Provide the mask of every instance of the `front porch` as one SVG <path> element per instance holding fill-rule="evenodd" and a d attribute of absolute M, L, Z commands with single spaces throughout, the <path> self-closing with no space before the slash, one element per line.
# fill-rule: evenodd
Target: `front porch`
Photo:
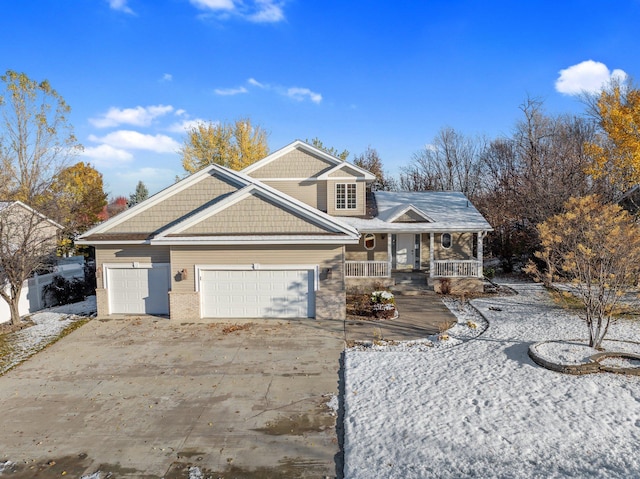
<path fill-rule="evenodd" d="M 345 278 L 390 278 L 393 272 L 412 271 L 425 271 L 430 278 L 483 278 L 483 244 L 484 232 L 462 232 L 454 233 L 442 232 L 412 233 L 362 233 L 359 245 L 348 245 L 345 255 Z"/>
<path fill-rule="evenodd" d="M 426 282 L 438 292 L 481 291 L 483 287 L 482 241 L 485 232 L 436 232 L 362 233 L 359 245 L 348 245 L 345 252 L 344 272 L 347 286 L 359 289 L 381 287 L 390 287 L 395 285 L 398 273 L 419 272 L 425 274 Z"/>
<path fill-rule="evenodd" d="M 434 260 L 428 269 L 420 269 L 427 272 L 431 278 L 461 278 L 474 277 L 483 278 L 483 272 L 482 262 L 477 260 Z M 408 271 L 406 268 L 398 269 L 394 269 L 391 261 L 365 261 L 345 260 L 345 278 L 390 278 L 394 272 Z"/>

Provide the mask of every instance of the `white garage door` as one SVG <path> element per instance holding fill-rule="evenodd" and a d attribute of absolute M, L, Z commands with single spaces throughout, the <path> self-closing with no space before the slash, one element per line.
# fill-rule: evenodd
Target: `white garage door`
<path fill-rule="evenodd" d="M 200 288 L 201 294 L 202 316 L 212 318 L 301 318 L 313 317 L 315 312 L 314 279 L 314 270 L 203 270 L 201 274 Z"/>
<path fill-rule="evenodd" d="M 164 315 L 169 313 L 169 304 L 168 295 L 170 284 L 169 266 L 155 266 L 153 267 L 125 268 L 107 268 L 108 280 L 107 287 L 109 292 L 110 310 L 111 314 L 159 314 Z"/>

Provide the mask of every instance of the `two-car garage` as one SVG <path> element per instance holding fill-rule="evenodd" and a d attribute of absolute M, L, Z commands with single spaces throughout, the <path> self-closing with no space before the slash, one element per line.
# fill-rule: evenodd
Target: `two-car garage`
<path fill-rule="evenodd" d="M 316 270 L 311 268 L 271 268 L 264 269 L 199 269 L 199 287 L 201 302 L 201 316 L 207 318 L 306 318 L 313 317 L 315 313 L 315 293 L 314 289 Z"/>
<path fill-rule="evenodd" d="M 274 266 L 257 269 L 252 265 L 245 268 L 234 267 L 196 267 L 200 306 L 200 317 L 205 318 L 309 318 L 315 316 L 315 286 L 317 282 L 317 268 L 313 266 Z M 124 265 L 110 265 L 105 268 L 106 285 L 109 293 L 109 314 L 136 314 L 169 315 L 169 293 L 171 281 L 169 264 Z"/>

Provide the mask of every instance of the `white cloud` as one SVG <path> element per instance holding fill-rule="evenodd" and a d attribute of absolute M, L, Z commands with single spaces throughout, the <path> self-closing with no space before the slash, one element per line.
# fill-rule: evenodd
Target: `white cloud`
<path fill-rule="evenodd" d="M 247 16 L 247 19 L 256 23 L 275 23 L 284 20 L 284 14 L 282 8 L 282 4 L 271 0 L 256 0 L 255 4 L 257 8 L 257 11 Z"/>
<path fill-rule="evenodd" d="M 116 167 L 129 162 L 133 159 L 133 155 L 127 151 L 105 144 L 94 147 L 85 147 L 83 151 L 79 155 L 89 158 L 94 162 L 96 166 L 105 167 Z"/>
<path fill-rule="evenodd" d="M 89 119 L 90 123 L 99 128 L 103 128 L 114 127 L 123 124 L 127 124 L 137 126 L 149 126 L 155 118 L 166 114 L 173 111 L 173 107 L 169 105 L 157 105 L 145 107 L 139 106 L 132 108 L 121 109 L 113 107 L 108 110 L 104 115 L 98 118 Z"/>
<path fill-rule="evenodd" d="M 155 135 L 143 134 L 136 131 L 126 130 L 120 130 L 108 134 L 102 137 L 98 137 L 94 135 L 89 135 L 89 140 L 95 142 L 103 143 L 115 148 L 126 149 L 136 149 L 153 151 L 157 153 L 174 153 L 180 148 L 180 144 L 170 137 L 166 135 L 158 134 Z"/>
<path fill-rule="evenodd" d="M 610 71 L 605 64 L 591 60 L 587 60 L 559 71 L 559 77 L 556 81 L 555 85 L 556 91 L 563 94 L 570 95 L 579 95 L 585 93 L 597 93 L 605 87 L 613 80 L 625 81 L 627 75 L 623 70 L 617 69 Z"/>
<path fill-rule="evenodd" d="M 299 102 L 307 100 L 317 104 L 322 103 L 322 95 L 307 88 L 295 87 L 286 87 L 279 85 L 274 85 L 260 82 L 252 77 L 247 79 L 246 83 L 248 86 L 258 88 L 267 91 L 272 91 L 278 94 L 292 99 Z M 242 93 L 247 93 L 250 91 L 243 86 L 237 88 L 221 89 L 214 90 L 217 95 L 234 95 Z"/>
<path fill-rule="evenodd" d="M 200 10 L 213 13 L 218 20 L 226 20 L 232 18 L 240 18 L 253 23 L 275 23 L 285 20 L 283 8 L 284 2 L 276 0 L 190 0 L 191 4 Z M 200 18 L 206 18 L 210 15 L 203 14 Z"/>
<path fill-rule="evenodd" d="M 134 12 L 129 6 L 128 8 L 127 1 L 129 0 L 108 0 L 109 5 L 111 9 L 124 12 L 130 14 L 134 14 Z"/>
<path fill-rule="evenodd" d="M 265 88 L 267 87 L 253 78 L 249 78 L 247 81 L 248 84 L 261 88 Z"/>
<path fill-rule="evenodd" d="M 168 73 L 164 73 L 161 79 L 162 82 L 170 82 L 174 79 L 173 78 L 172 74 Z"/>
<path fill-rule="evenodd" d="M 217 95 L 226 96 L 234 96 L 234 95 L 247 93 L 248 91 L 245 87 L 241 86 L 236 88 L 219 89 L 215 89 L 214 91 Z"/>
<path fill-rule="evenodd" d="M 311 101 L 318 104 L 322 101 L 322 95 L 314 92 L 307 88 L 292 87 L 287 89 L 286 95 L 291 98 L 297 101 L 303 101 L 308 98 Z"/>
<path fill-rule="evenodd" d="M 190 3 L 197 8 L 204 10 L 215 10 L 213 11 L 222 10 L 235 10 L 235 5 L 233 0 L 190 0 Z"/>

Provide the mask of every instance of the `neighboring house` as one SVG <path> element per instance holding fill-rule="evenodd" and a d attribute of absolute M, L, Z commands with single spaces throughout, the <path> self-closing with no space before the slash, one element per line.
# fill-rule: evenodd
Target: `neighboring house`
<path fill-rule="evenodd" d="M 5 288 L 6 293 L 10 294 L 9 285 L 10 281 L 17 281 L 42 266 L 42 262 L 49 256 L 55 257 L 58 237 L 63 227 L 35 210 L 21 201 L 0 201 L 0 263 L 7 268 L 4 272 L 0 271 L 0 287 Z M 18 307 L 20 314 L 25 314 L 36 311 L 43 307 L 42 288 L 46 283 L 47 277 L 44 281 L 40 279 L 24 281 Z M 10 320 L 10 312 L 9 305 L 4 300 L 0 298 L 0 323 Z"/>
<path fill-rule="evenodd" d="M 352 282 L 391 280 L 392 270 L 427 270 L 435 278 L 447 276 L 465 277 L 480 283 L 482 272 L 482 236 L 491 228 L 464 196 L 458 193 L 369 193 L 367 187 L 376 179 L 371 173 L 298 140 L 238 173 L 214 164 L 190 176 L 80 236 L 77 243 L 91 245 L 96 248 L 98 315 L 125 313 L 168 314 L 171 318 L 192 319 L 205 317 L 294 318 L 344 318 L 346 313 L 346 286 Z"/>
<path fill-rule="evenodd" d="M 20 201 L 0 201 L 0 240 L 2 244 L 2 254 L 8 257 L 12 256 L 12 249 L 19 249 L 33 261 L 33 257 L 37 260 L 44 256 L 49 255 L 55 256 L 59 233 L 63 230 L 62 226 L 24 203 Z"/>

